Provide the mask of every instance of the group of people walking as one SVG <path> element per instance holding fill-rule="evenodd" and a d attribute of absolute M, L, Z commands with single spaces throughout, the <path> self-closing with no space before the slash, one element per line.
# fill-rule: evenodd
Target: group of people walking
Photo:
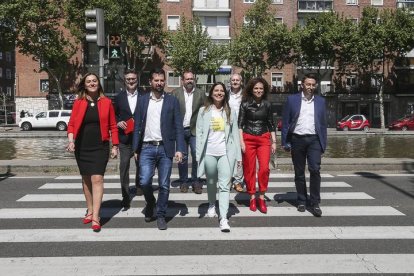
<path fill-rule="evenodd" d="M 78 94 L 68 126 L 68 151 L 74 152 L 82 179 L 87 208 L 83 223 L 88 224 L 98 233 L 101 229 L 99 213 L 103 195 L 103 179 L 109 157 L 114 158 L 120 153 L 120 174 L 122 198 L 121 204 L 124 209 L 130 209 L 131 195 L 129 176 L 130 161 L 133 155 L 136 167 L 135 187 L 136 195 L 143 195 L 146 202 L 144 213 L 146 223 L 152 221 L 155 213 L 158 229 L 163 230 L 167 229 L 166 214 L 170 189 L 170 178 L 174 160 L 178 163 L 180 192 L 187 193 L 190 187 L 195 194 L 202 194 L 204 179 L 207 187 L 208 201 L 207 217 L 219 217 L 219 226 L 222 232 L 230 232 L 228 216 L 230 188 L 243 193 L 243 182 L 250 197 L 249 210 L 267 213 L 266 198 L 270 172 L 269 163 L 272 154 L 276 152 L 276 130 L 271 105 L 267 98 L 270 88 L 266 80 L 260 77 L 249 80 L 243 89 L 241 74 L 232 74 L 229 89 L 221 82 L 214 83 L 207 94 L 195 87 L 194 73 L 189 71 L 182 73 L 182 86 L 171 93 L 164 92 L 166 74 L 161 68 L 150 71 L 150 93 L 140 93 L 137 89 L 138 78 L 135 71 L 127 70 L 124 75 L 126 89 L 117 95 L 113 105 L 109 98 L 105 97 L 98 77 L 91 73 L 86 74 L 79 83 Z M 317 81 L 313 75 L 306 75 L 302 81 L 302 91 L 288 97 L 283 113 L 282 146 L 286 151 L 290 151 L 295 169 L 295 181 L 297 192 L 298 211 L 304 212 L 307 204 L 314 216 L 321 216 L 320 201 L 320 171 L 321 156 L 326 147 L 326 120 L 324 98 L 314 95 Z M 310 171 L 310 197 L 308 201 L 305 177 L 306 160 Z M 152 182 L 156 169 L 158 173 L 158 199 L 154 195 Z M 189 152 L 192 159 L 190 179 L 188 173 Z M 216 206 L 218 193 L 218 209 Z"/>

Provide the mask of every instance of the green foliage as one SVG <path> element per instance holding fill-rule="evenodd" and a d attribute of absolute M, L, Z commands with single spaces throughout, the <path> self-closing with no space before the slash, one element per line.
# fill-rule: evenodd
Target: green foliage
<path fill-rule="evenodd" d="M 67 25 L 78 38 L 83 40 L 85 35 L 85 20 L 84 11 L 87 9 L 100 8 L 104 9 L 106 34 L 120 34 L 123 42 L 126 42 L 126 49 L 128 68 L 136 68 L 138 61 L 144 59 L 147 61 L 146 56 L 149 46 L 157 46 L 162 49 L 165 36 L 162 27 L 161 12 L 159 8 L 159 0 L 131 0 L 127 2 L 107 0 L 65 0 L 65 6 L 67 13 Z"/>
<path fill-rule="evenodd" d="M 252 76 L 260 76 L 267 69 L 273 67 L 282 68 L 284 64 L 290 62 L 292 45 L 293 41 L 293 37 L 285 25 L 280 23 L 275 17 L 270 8 L 271 0 L 259 0 L 246 12 L 246 20 L 248 23 L 240 27 L 240 32 L 231 43 L 230 58 L 232 64 L 244 68 L 245 80 Z"/>
<path fill-rule="evenodd" d="M 206 73 L 214 75 L 227 57 L 228 55 L 228 48 L 226 44 L 219 44 L 212 41 L 207 32 L 207 29 L 203 29 L 200 19 L 196 17 L 194 19 L 188 20 L 184 17 L 182 17 L 178 30 L 174 32 L 170 32 L 167 38 L 166 63 L 175 69 L 176 72 L 180 74 L 186 70 L 190 70 L 196 73 Z"/>

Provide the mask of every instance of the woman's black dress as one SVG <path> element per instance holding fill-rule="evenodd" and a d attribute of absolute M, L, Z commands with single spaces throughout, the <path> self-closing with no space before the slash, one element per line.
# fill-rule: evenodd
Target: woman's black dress
<path fill-rule="evenodd" d="M 104 175 L 109 157 L 109 141 L 102 142 L 97 102 L 96 100 L 94 101 L 88 101 L 88 105 L 80 131 L 75 144 L 75 156 L 81 175 Z"/>

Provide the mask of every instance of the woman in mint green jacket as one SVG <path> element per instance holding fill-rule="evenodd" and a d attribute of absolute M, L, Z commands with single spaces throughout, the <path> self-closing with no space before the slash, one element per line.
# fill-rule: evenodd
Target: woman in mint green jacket
<path fill-rule="evenodd" d="M 229 196 L 231 183 L 231 179 L 234 174 L 236 165 L 241 167 L 241 155 L 240 140 L 238 128 L 236 111 L 231 109 L 228 103 L 228 99 L 229 95 L 224 84 L 220 82 L 213 85 L 206 100 L 205 106 L 200 108 L 198 115 L 196 127 L 196 159 L 198 163 L 198 177 L 206 176 L 209 206 L 207 216 L 212 217 L 216 216 L 215 206 L 217 187 L 219 191 L 219 210 L 220 228 L 222 232 L 230 232 L 230 227 L 228 223 L 227 215 L 229 204 Z"/>

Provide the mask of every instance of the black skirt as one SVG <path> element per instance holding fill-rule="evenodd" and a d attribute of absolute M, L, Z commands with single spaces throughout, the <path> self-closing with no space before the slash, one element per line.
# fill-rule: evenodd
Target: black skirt
<path fill-rule="evenodd" d="M 89 102 L 82 125 L 75 143 L 75 156 L 79 170 L 81 175 L 104 175 L 109 158 L 109 141 L 102 142 L 101 133 L 99 120 L 99 116 L 97 102 L 93 101 L 94 102 Z"/>

